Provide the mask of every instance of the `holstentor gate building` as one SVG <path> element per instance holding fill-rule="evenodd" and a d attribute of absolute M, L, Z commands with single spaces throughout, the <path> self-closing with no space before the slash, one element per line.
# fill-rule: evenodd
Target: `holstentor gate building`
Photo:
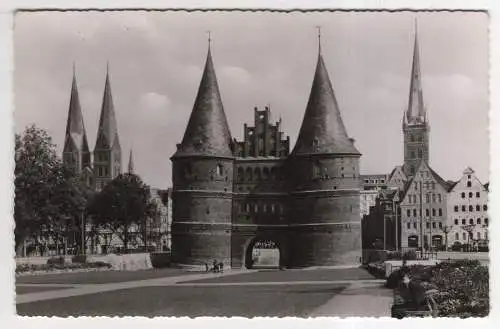
<path fill-rule="evenodd" d="M 294 148 L 290 153 L 290 141 L 281 130 L 281 120 L 273 124 L 270 120 L 270 108 L 254 109 L 255 123 L 253 127 L 244 125 L 244 141 L 238 141 L 232 138 L 221 99 L 209 45 L 206 62 L 198 92 L 184 136 L 172 158 L 173 193 L 172 252 L 173 262 L 184 265 L 197 265 L 210 264 L 214 259 L 234 268 L 250 266 L 252 246 L 259 241 L 273 241 L 280 250 L 280 266 L 292 267 L 344 265 L 360 263 L 361 244 L 359 159 L 361 155 L 354 145 L 354 140 L 347 134 L 321 52 L 319 48 L 316 70 L 301 128 Z"/>

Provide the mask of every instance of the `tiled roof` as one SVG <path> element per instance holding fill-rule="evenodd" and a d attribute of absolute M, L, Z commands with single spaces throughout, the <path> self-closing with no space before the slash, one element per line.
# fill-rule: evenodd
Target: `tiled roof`
<path fill-rule="evenodd" d="M 326 154 L 351 154 L 360 155 L 359 151 L 354 146 L 353 140 L 350 140 L 347 134 L 327 71 L 320 51 L 318 58 L 316 69 L 309 99 L 299 134 L 292 155 Z"/>
<path fill-rule="evenodd" d="M 186 130 L 182 141 L 173 157 L 198 156 L 233 157 L 231 146 L 231 136 L 223 106 L 220 94 L 210 49 L 209 47 L 204 70 L 196 98 Z"/>

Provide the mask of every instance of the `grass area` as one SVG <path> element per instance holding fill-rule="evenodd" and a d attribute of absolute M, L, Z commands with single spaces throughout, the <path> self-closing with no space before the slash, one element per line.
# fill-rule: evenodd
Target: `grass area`
<path fill-rule="evenodd" d="M 16 277 L 16 283 L 55 284 L 101 284 L 149 279 L 194 274 L 191 272 L 187 272 L 181 269 L 155 269 L 132 271 L 105 271 L 87 272 L 67 273 L 36 275 L 28 275 Z"/>
<path fill-rule="evenodd" d="M 50 300 L 17 305 L 17 311 L 18 315 L 43 316 L 129 316 L 187 316 L 191 317 L 202 316 L 242 316 L 246 317 L 263 316 L 288 316 L 305 317 L 316 308 L 322 305 L 335 295 L 341 292 L 346 286 L 334 284 L 330 285 L 292 286 L 269 286 L 189 287 L 176 286 L 162 287 L 145 287 Z"/>
<path fill-rule="evenodd" d="M 68 287 L 64 287 L 44 286 L 16 286 L 16 294 L 22 295 L 21 294 L 35 293 L 39 292 L 56 290 L 65 289 L 71 289 Z"/>

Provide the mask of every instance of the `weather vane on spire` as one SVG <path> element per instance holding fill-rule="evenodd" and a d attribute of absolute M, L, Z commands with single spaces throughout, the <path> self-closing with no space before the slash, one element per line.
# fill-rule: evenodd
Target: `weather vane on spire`
<path fill-rule="evenodd" d="M 321 26 L 316 26 L 316 27 L 318 34 L 318 40 L 319 50 L 321 50 Z"/>
<path fill-rule="evenodd" d="M 212 39 L 211 38 L 211 31 L 209 30 L 207 31 L 208 37 L 208 43 L 209 47 L 210 47 Z"/>

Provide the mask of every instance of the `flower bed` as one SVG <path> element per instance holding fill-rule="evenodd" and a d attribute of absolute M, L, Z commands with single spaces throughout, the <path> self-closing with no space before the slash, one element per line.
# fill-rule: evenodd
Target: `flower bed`
<path fill-rule="evenodd" d="M 16 267 L 16 274 L 30 274 L 38 272 L 42 272 L 48 273 L 69 271 L 82 270 L 99 270 L 110 269 L 111 265 L 107 263 L 103 262 L 76 263 L 63 264 L 50 262 L 50 264 L 18 264 Z"/>
<path fill-rule="evenodd" d="M 386 285 L 390 288 L 395 288 L 395 295 L 392 316 L 397 317 L 412 316 L 412 311 L 416 311 L 423 316 L 465 317 L 483 317 L 489 314 L 489 277 L 488 268 L 481 265 L 479 261 L 460 260 L 455 262 L 445 262 L 432 266 L 409 266 L 394 272 L 387 280 Z M 405 276 L 409 279 L 405 284 Z"/>

